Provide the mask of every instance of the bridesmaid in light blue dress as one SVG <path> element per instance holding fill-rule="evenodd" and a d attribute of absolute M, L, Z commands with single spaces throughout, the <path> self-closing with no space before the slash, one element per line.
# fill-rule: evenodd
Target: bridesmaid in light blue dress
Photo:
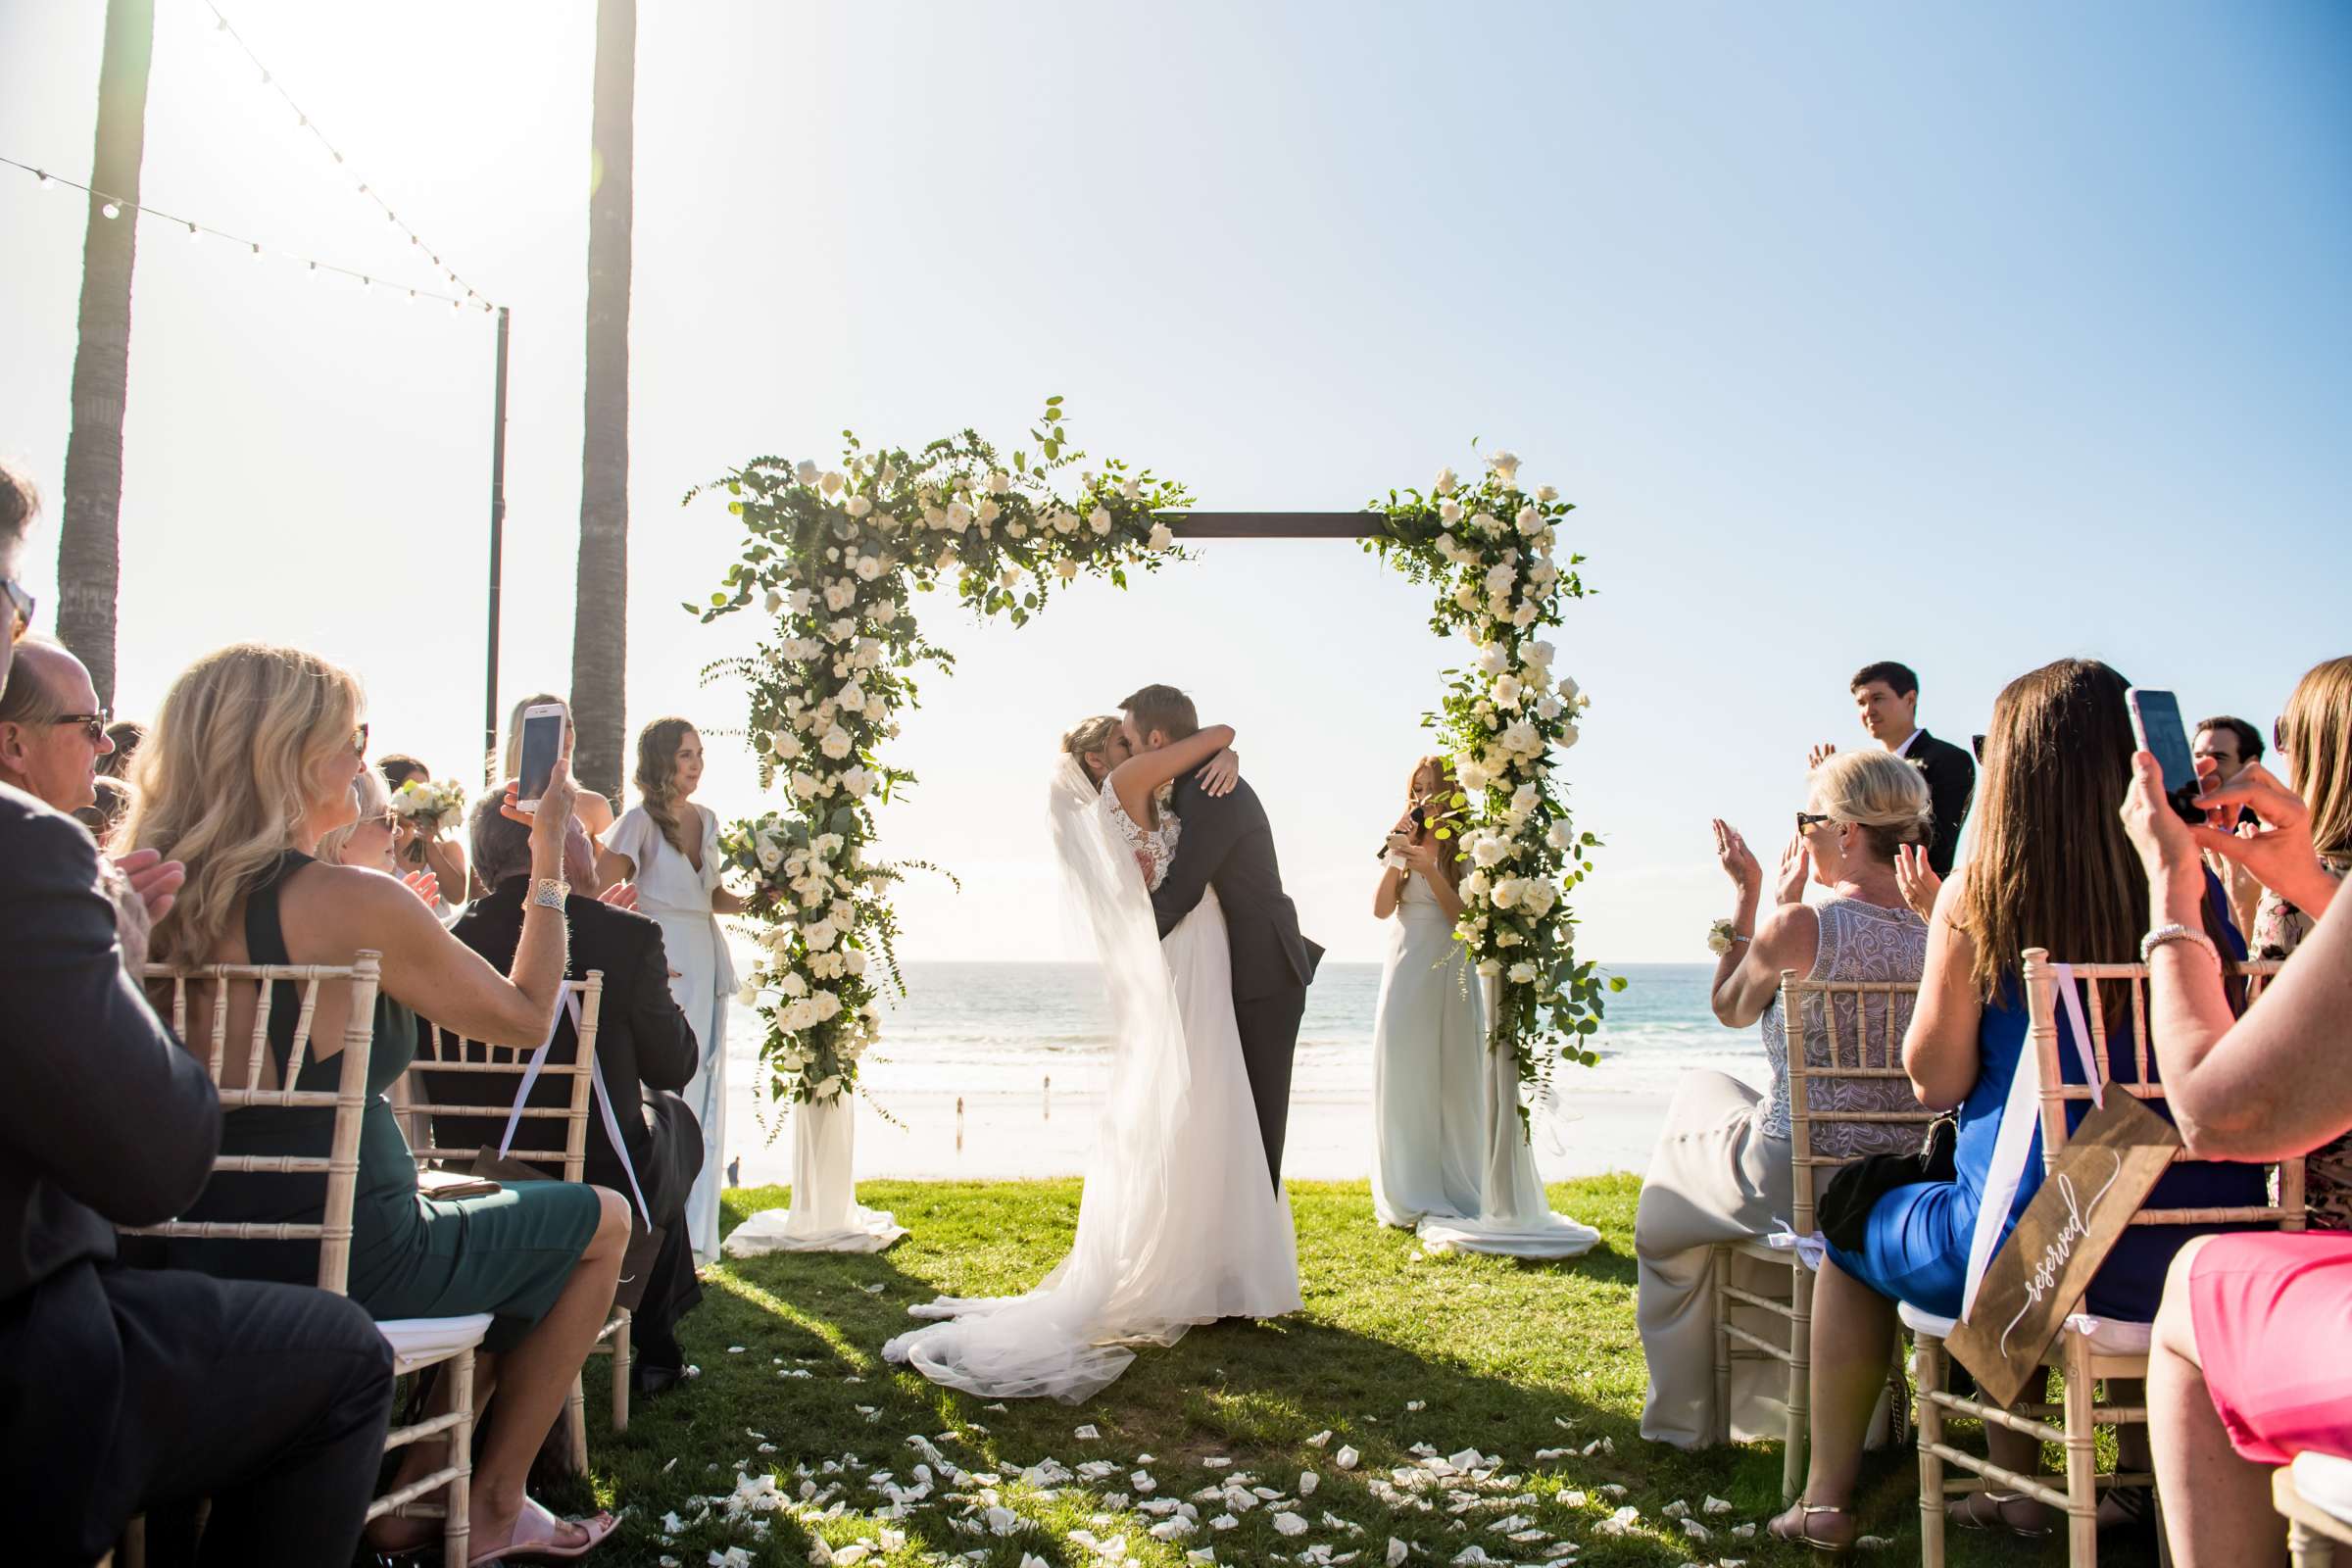
<path fill-rule="evenodd" d="M 1375 1025 L 1375 1209 L 1383 1223 L 1416 1230 L 1425 1249 L 1435 1252 L 1478 1251 L 1524 1257 L 1572 1258 L 1596 1244 L 1598 1233 L 1551 1210 L 1519 1114 L 1520 1083 L 1515 1059 L 1489 1046 L 1482 984 L 1452 929 L 1461 912 L 1459 841 L 1445 827 L 1458 789 L 1441 758 L 1427 758 L 1415 765 L 1407 812 L 1392 835 L 1374 906 L 1376 917 L 1396 920 Z"/>
<path fill-rule="evenodd" d="M 637 910 L 661 923 L 675 1000 L 696 1032 L 701 1062 L 684 1095 L 706 1134 L 705 1163 L 686 1207 L 697 1265 L 711 1262 L 719 1249 L 718 1207 L 724 1145 L 726 1010 L 738 982 L 717 915 L 742 912 L 742 900 L 721 886 L 716 813 L 691 801 L 704 773 L 704 755 L 699 735 L 686 719 L 665 716 L 647 725 L 639 736 L 634 785 L 640 802 L 610 828 L 597 865 L 602 883 L 633 882 L 638 893 Z"/>

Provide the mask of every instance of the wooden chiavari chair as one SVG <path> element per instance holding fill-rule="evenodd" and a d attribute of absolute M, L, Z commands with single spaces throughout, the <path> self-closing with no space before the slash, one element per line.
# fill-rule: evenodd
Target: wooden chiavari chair
<path fill-rule="evenodd" d="M 220 1155 L 214 1171 L 319 1175 L 325 1184 L 321 1220 L 314 1225 L 177 1221 L 124 1230 L 124 1234 L 241 1241 L 317 1241 L 319 1248 L 317 1287 L 339 1296 L 347 1293 L 359 1151 L 379 978 L 379 953 L 363 949 L 349 966 L 216 964 L 180 968 L 150 964 L 143 973 L 150 984 L 171 986 L 169 1019 L 175 1035 L 186 1041 L 192 990 L 210 989 L 211 1050 L 207 1063 L 227 1115 L 249 1107 L 332 1108 L 333 1130 L 325 1157 Z M 366 1516 L 371 1521 L 392 1513 L 444 1520 L 444 1554 L 451 1563 L 467 1561 L 474 1354 L 492 1320 L 487 1313 L 448 1318 L 378 1321 L 377 1327 L 394 1352 L 396 1372 L 405 1374 L 445 1363 L 452 1396 L 448 1412 L 388 1430 L 386 1451 L 446 1434 L 450 1450 L 444 1463 L 418 1480 L 376 1498 Z M 347 982 L 352 995 L 334 1091 L 295 1091 L 309 1046 L 320 986 Z M 293 1043 L 281 1088 L 260 1086 L 278 981 L 300 987 Z M 258 991 L 250 1046 L 240 1082 L 223 1081 L 231 989 L 249 983 Z M 440 1504 L 420 1501 L 437 1491 L 446 1494 Z"/>
<path fill-rule="evenodd" d="M 2293 1568 L 2333 1568 L 2335 1544 L 2352 1545 L 2352 1459 L 2307 1451 L 2273 1473 L 2273 1504 L 2288 1525 L 2288 1542 Z"/>
<path fill-rule="evenodd" d="M 2070 1568 L 2091 1568 L 2097 1563 L 2097 1494 L 2114 1487 L 2153 1487 L 2155 1478 L 2146 1472 L 2100 1473 L 2095 1466 L 2096 1429 L 2146 1424 L 2146 1408 L 2101 1403 L 2095 1388 L 2100 1379 L 2145 1379 L 2152 1324 L 2089 1317 L 2079 1299 L 2043 1359 L 2064 1374 L 2063 1404 L 2026 1403 L 2006 1410 L 1981 1397 L 1943 1393 L 1948 1358 L 1943 1344 L 1956 1322 L 1902 1303 L 1899 1316 L 1916 1337 L 1923 1568 L 1939 1568 L 1944 1561 L 1945 1507 L 1948 1499 L 1996 1486 L 2033 1498 L 2067 1514 Z M 2089 1054 L 2103 1084 L 2144 1100 L 2163 1100 L 2148 1030 L 2147 967 L 2137 964 L 2075 964 L 2073 978 L 2085 984 Z M 2045 1172 L 2059 1158 L 2070 1136 L 2067 1105 L 2093 1100 L 2093 1087 L 2063 1081 L 2057 970 L 2046 950 L 2035 948 L 2022 955 L 2031 1045 L 2039 1072 L 2039 1115 Z M 2270 1223 L 2291 1232 L 2304 1228 L 2304 1161 L 2299 1157 L 2276 1162 L 2275 1200 L 2255 1206 L 2137 1209 L 2129 1222 L 2133 1225 Z M 1942 1423 L 1953 1415 L 1998 1425 L 2064 1448 L 2063 1478 L 2021 1475 L 1946 1443 Z M 2137 1083 L 2112 1083 L 2102 981 L 2128 984 Z M 2244 962 L 2230 966 L 2248 980 L 2248 1002 L 2280 966 L 2275 962 Z M 1966 1471 L 1972 1479 L 1948 1480 L 1946 1467 Z"/>
<path fill-rule="evenodd" d="M 1792 1236 L 1775 1240 L 1809 1244 L 1815 1233 L 1817 1196 L 1830 1175 L 1856 1156 L 1818 1153 L 1815 1149 L 1816 1131 L 1837 1126 L 1911 1125 L 1922 1129 L 1936 1117 L 1923 1106 L 1892 1110 L 1813 1109 L 1812 1084 L 1900 1082 L 1907 1091 L 1908 1076 L 1899 1063 L 1909 1013 L 1896 1000 L 1917 997 L 1917 982 L 1812 982 L 1786 968 L 1781 975 L 1780 1000 L 1788 1042 L 1788 1075 L 1791 1139 Z M 1784 1458 L 1784 1497 L 1790 1500 L 1801 1492 L 1806 1468 L 1809 1414 L 1809 1336 L 1813 1274 L 1804 1247 L 1751 1240 L 1718 1247 L 1714 1272 L 1715 1291 L 1717 1441 L 1729 1442 L 1734 1348 L 1784 1363 L 1788 1370 L 1787 1426 Z M 1731 1281 L 1735 1259 L 1788 1270 L 1789 1288 L 1785 1298 L 1745 1289 Z M 1788 1323 L 1787 1348 L 1732 1321 L 1735 1302 L 1764 1311 Z M 1827 1049 L 1826 1061 L 1807 1060 L 1806 1002 L 1818 997 Z M 1890 1402 L 1899 1425 L 1908 1406 L 1899 1358 L 1890 1373 Z M 1886 999 L 1875 1030 L 1870 1023 L 1866 1000 L 1875 996 Z M 1852 998 L 1851 1007 L 1840 1009 L 1838 998 Z"/>
<path fill-rule="evenodd" d="M 567 1124 L 562 1151 L 511 1148 L 505 1156 L 547 1167 L 552 1177 L 576 1183 L 584 1180 L 584 1161 L 592 1094 L 592 1068 L 602 995 L 602 971 L 591 971 L 584 979 L 564 982 L 565 1002 L 577 1004 L 577 1048 L 569 1062 L 542 1061 L 539 1075 L 568 1080 L 566 1103 L 561 1106 L 522 1105 L 519 1120 L 563 1120 Z M 436 1117 L 460 1116 L 496 1122 L 506 1114 L 495 1107 L 434 1102 L 426 1074 L 462 1074 L 513 1079 L 518 1094 L 536 1048 L 494 1045 L 466 1038 L 427 1022 L 411 1074 L 410 1111 L 431 1127 Z M 629 1420 L 631 1312 L 616 1305 L 600 1333 L 593 1352 L 612 1356 L 611 1421 L 614 1434 L 626 1432 Z M 576 1376 L 564 1411 L 573 1468 L 584 1473 L 587 1463 L 583 1380 Z M 421 1170 L 470 1164 L 482 1150 L 439 1146 L 437 1132 L 434 1140 L 412 1149 Z"/>

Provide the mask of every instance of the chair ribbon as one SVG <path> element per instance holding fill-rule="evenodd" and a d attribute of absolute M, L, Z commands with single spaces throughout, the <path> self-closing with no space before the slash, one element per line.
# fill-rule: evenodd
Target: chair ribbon
<path fill-rule="evenodd" d="M 2030 1041 L 2022 1053 L 2002 1114 L 1971 1241 L 1960 1317 L 1965 1322 L 1973 1308 L 1984 1273 L 2004 1232 L 2038 1123 L 2039 1059 Z M 2076 1047 L 2095 1102 L 2103 1105 L 2103 1080 L 2089 1047 L 2089 1033 L 2070 963 L 2051 964 Z"/>
<path fill-rule="evenodd" d="M 499 1146 L 499 1157 L 506 1158 L 530 1092 L 544 1066 L 564 1018 L 567 1015 L 573 1024 L 576 1042 L 582 1026 L 577 994 L 566 987 L 563 995 L 563 1006 L 551 1024 L 547 1039 L 535 1050 L 527 1062 Z M 600 1061 L 591 1051 L 590 1068 L 592 1092 L 609 1139 L 628 1180 L 633 1199 L 650 1232 L 654 1224 L 602 1074 Z"/>

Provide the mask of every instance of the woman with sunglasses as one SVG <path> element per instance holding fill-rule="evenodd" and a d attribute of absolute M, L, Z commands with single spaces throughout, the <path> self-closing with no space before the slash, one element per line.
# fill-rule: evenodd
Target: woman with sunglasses
<path fill-rule="evenodd" d="M 1808 804 L 1781 859 L 1773 906 L 1759 917 L 1764 872 L 1739 832 L 1719 819 L 1713 823 L 1717 856 L 1738 895 L 1712 985 L 1714 1014 L 1729 1028 L 1760 1027 L 1772 1077 L 1764 1094 L 1722 1072 L 1687 1072 L 1672 1104 L 1641 1195 L 1636 1227 L 1638 1323 L 1651 1377 L 1641 1429 L 1644 1437 L 1690 1449 L 1711 1442 L 1727 1416 L 1716 1407 L 1712 1304 L 1716 1246 L 1784 1230 L 1792 1212 L 1788 1073 L 1791 1028 L 1779 1004 L 1780 974 L 1788 968 L 1816 981 L 1916 982 L 1924 964 L 1927 929 L 1895 886 L 1894 856 L 1930 838 L 1931 796 L 1920 771 L 1888 752 L 1829 754 L 1809 775 Z M 1851 1066 L 1854 1043 L 1899 1038 L 1910 1012 L 1909 997 L 1838 998 L 1836 1021 Z M 1778 1364 L 1743 1362 L 1737 1366 L 1728 1427 L 1736 1439 L 1777 1437 L 1786 1430 L 1778 1393 L 1744 1372 Z M 1917 1124 L 1847 1125 L 1815 1133 L 1815 1152 L 1846 1157 L 1917 1147 Z M 1810 1085 L 1809 1102 L 1817 1111 L 1916 1109 L 1898 1080 Z M 1829 1063 L 1829 1024 L 1816 998 L 1793 1030 L 1808 1062 Z M 1818 904 L 1804 902 L 1809 880 L 1830 891 Z M 1768 1334 L 1779 1319 L 1759 1314 L 1749 1331 Z M 1892 1066 L 1875 1050 L 1868 1065 Z"/>
<path fill-rule="evenodd" d="M 413 893 L 372 869 L 319 863 L 320 839 L 354 824 L 368 738 L 356 678 L 304 650 L 245 643 L 210 654 L 174 680 L 137 760 L 138 805 L 124 831 L 132 843 L 185 861 L 187 882 L 154 933 L 154 956 L 176 966 L 221 963 L 346 965 L 364 949 L 381 955 L 350 1248 L 349 1296 L 380 1320 L 491 1314 L 474 1387 L 487 1391 L 469 1502 L 474 1557 L 580 1555 L 615 1528 L 611 1515 L 564 1522 L 524 1494 L 526 1474 L 609 1311 L 630 1228 L 625 1203 L 608 1189 L 564 1182 L 515 1183 L 490 1199 L 426 1199 L 386 1091 L 410 1064 L 417 1043 L 410 1008 L 469 1039 L 531 1047 L 548 1038 L 565 972 L 564 844 L 572 805 L 568 743 L 530 826 L 534 887 L 513 962 L 503 974 L 450 934 Z M 221 1051 L 224 1079 L 243 1082 L 258 1050 L 260 1084 L 275 1088 L 288 1075 L 300 1000 L 295 985 L 280 981 L 261 1039 L 254 990 L 232 987 L 218 1040 L 209 1004 L 189 1006 L 186 1047 L 202 1060 Z M 186 1218 L 248 1223 L 317 1223 L 322 1186 L 315 1175 L 218 1172 Z M 328 1151 L 332 1109 L 252 1106 L 223 1116 L 223 1153 L 315 1158 Z M 224 1275 L 307 1283 L 317 1274 L 316 1243 L 173 1241 L 171 1264 Z M 320 986 L 304 1061 L 290 1088 L 333 1090 L 352 1001 L 346 982 Z M 407 1551 L 439 1532 L 429 1520 L 386 1518 L 369 1533 L 377 1550 Z M 427 1440 L 407 1449 L 395 1485 L 407 1485 L 441 1463 L 445 1443 Z"/>

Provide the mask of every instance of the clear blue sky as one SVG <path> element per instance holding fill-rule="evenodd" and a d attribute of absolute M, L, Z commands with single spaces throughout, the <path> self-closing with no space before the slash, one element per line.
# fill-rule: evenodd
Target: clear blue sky
<path fill-rule="evenodd" d="M 1777 844 L 1812 740 L 1856 741 L 1843 678 L 1868 659 L 1902 657 L 1923 672 L 1925 721 L 1963 743 L 2006 678 L 2061 653 L 2103 655 L 2134 679 L 2266 723 L 2302 668 L 2346 650 L 2352 371 L 2352 13 L 2333 5 L 1374 7 L 1203 2 L 1193 6 L 646 5 L 640 31 L 633 403 L 632 722 L 668 710 L 738 721 L 740 697 L 693 683 L 749 626 L 697 627 L 675 607 L 706 590 L 733 551 L 723 512 L 675 506 L 684 488 L 759 452 L 829 458 L 840 427 L 910 445 L 966 422 L 1011 435 L 1046 393 L 1066 394 L 1087 446 L 1156 465 L 1220 508 L 1343 508 L 1500 443 L 1582 505 L 1571 533 L 1601 595 L 1573 612 L 1562 660 L 1597 700 L 1566 774 L 1586 824 L 1610 842 L 1581 907 L 1588 953 L 1619 960 L 1692 957 L 1724 900 L 1705 826 L 1717 813 Z M 478 724 L 490 330 L 143 226 L 124 494 L 124 711 L 143 712 L 190 657 L 235 634 L 307 642 L 366 675 L 378 738 L 461 772 Z M 1150 678 L 1179 680 L 1240 728 L 1310 929 L 1342 956 L 1377 956 L 1368 874 L 1447 652 L 1426 634 L 1421 595 L 1340 545 L 1230 544 L 1126 596 L 1090 587 L 1024 632 L 944 626 L 964 659 L 904 740 L 925 788 L 889 817 L 893 846 L 956 867 L 966 892 L 910 892 L 907 950 L 931 957 L 1060 950 L 1042 900 L 1044 757 L 1060 727 Z M 506 692 L 565 680 L 576 520 L 592 7 L 221 3 L 368 177 L 515 320 Z M 193 0 L 160 0 L 145 189 L 151 203 L 416 283 L 388 225 L 326 168 Z M 55 490 L 63 466 L 81 227 L 79 200 L 0 170 L 9 303 L 0 435 Z M 0 152 L 78 175 L 88 169 L 103 7 L 83 0 L 17 0 L 0 14 Z M 709 798 L 726 813 L 753 806 L 753 779 L 722 742 Z"/>

